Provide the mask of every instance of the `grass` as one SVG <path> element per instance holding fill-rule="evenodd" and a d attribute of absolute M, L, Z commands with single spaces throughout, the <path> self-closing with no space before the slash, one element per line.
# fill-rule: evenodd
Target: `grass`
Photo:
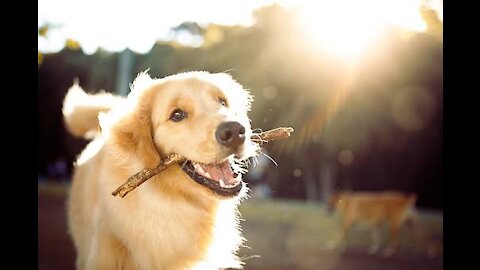
<path fill-rule="evenodd" d="M 248 200 L 241 205 L 240 210 L 243 219 L 244 235 L 248 240 L 247 244 L 250 248 L 241 249 L 241 255 L 245 257 L 256 255 L 260 255 L 261 259 L 250 259 L 247 265 L 253 269 L 267 269 L 265 262 L 269 263 L 268 269 L 319 269 L 320 265 L 325 269 L 330 269 L 339 263 L 346 249 L 362 250 L 366 252 L 370 244 L 370 235 L 367 227 L 355 226 L 347 236 L 347 241 L 342 240 L 340 228 L 341 220 L 338 214 L 330 214 L 324 205 L 319 203 L 309 203 L 301 201 L 271 200 Z M 434 256 L 438 257 L 442 256 L 443 246 L 443 217 L 441 213 L 418 210 L 418 221 L 414 229 L 403 227 L 400 232 L 399 252 L 416 254 L 423 257 Z M 386 226 L 381 231 L 382 240 L 386 241 L 388 234 Z"/>
<path fill-rule="evenodd" d="M 341 261 L 346 250 L 361 250 L 366 256 L 370 238 L 369 231 L 360 226 L 354 226 L 348 235 L 346 241 L 342 240 L 340 232 L 341 219 L 338 215 L 329 213 L 323 204 L 300 201 L 282 200 L 256 200 L 250 199 L 242 203 L 239 210 L 242 216 L 242 222 L 243 234 L 247 240 L 246 247 L 241 248 L 239 254 L 246 263 L 246 270 L 253 269 L 332 269 Z M 400 232 L 400 246 L 399 252 L 405 252 L 426 258 L 430 257 L 443 258 L 443 216 L 441 212 L 426 211 L 419 209 L 418 214 L 418 222 L 414 229 L 403 227 Z M 65 197 L 69 187 L 68 183 L 55 183 L 43 182 L 38 184 L 38 192 L 46 195 L 58 197 Z M 382 239 L 387 239 L 387 230 L 383 227 L 382 234 Z"/>

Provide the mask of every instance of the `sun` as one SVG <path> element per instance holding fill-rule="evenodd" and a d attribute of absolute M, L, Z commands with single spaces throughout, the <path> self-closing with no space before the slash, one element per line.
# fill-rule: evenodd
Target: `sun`
<path fill-rule="evenodd" d="M 353 61 L 362 55 L 367 49 L 371 45 L 377 42 L 381 42 L 381 33 L 388 25 L 393 25 L 416 31 L 424 31 L 426 26 L 421 17 L 419 10 L 422 3 L 418 0 L 400 0 L 396 1 L 388 0 L 331 0 L 329 1 L 323 0 L 317 1 L 305 1 L 297 7 L 301 26 L 306 35 L 317 45 L 335 54 L 344 60 Z"/>

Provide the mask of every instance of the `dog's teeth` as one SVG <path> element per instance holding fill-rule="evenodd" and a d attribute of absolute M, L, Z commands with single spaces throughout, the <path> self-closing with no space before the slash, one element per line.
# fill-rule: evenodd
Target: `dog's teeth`
<path fill-rule="evenodd" d="M 198 166 L 197 170 L 200 174 L 204 175 L 205 173 L 204 169 L 200 166 Z"/>
<path fill-rule="evenodd" d="M 241 179 L 241 174 L 238 174 L 235 178 L 235 180 L 240 181 Z"/>
<path fill-rule="evenodd" d="M 210 176 L 209 172 L 205 172 L 204 176 L 210 179 L 211 179 L 211 174 Z"/>
<path fill-rule="evenodd" d="M 220 186 L 223 188 L 227 187 L 225 183 L 224 184 L 224 180 L 220 178 L 219 181 Z"/>

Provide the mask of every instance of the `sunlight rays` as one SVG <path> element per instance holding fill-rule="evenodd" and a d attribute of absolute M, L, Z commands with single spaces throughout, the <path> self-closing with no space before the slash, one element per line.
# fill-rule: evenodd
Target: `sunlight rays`
<path fill-rule="evenodd" d="M 318 46 L 335 54 L 342 59 L 346 61 L 350 61 L 358 59 L 372 43 L 380 42 L 381 34 L 384 29 L 389 26 L 396 26 L 415 31 L 426 31 L 426 25 L 422 18 L 420 13 L 421 1 L 415 0 L 394 1 L 390 0 L 366 0 L 362 1 L 348 0 L 344 0 L 330 1 L 323 0 L 319 1 L 303 1 L 297 8 L 303 30 Z"/>

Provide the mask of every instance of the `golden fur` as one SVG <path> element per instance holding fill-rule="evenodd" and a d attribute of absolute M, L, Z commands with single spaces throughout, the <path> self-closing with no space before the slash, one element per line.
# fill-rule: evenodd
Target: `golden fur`
<path fill-rule="evenodd" d="M 390 239 L 387 253 L 391 253 L 396 249 L 398 242 L 398 233 L 401 226 L 411 217 L 412 211 L 416 201 L 416 195 L 403 193 L 394 191 L 370 192 L 354 192 L 345 191 L 334 193 L 330 200 L 330 206 L 336 209 L 342 215 L 343 221 L 342 231 L 344 238 L 352 226 L 359 223 L 371 226 L 372 230 L 372 241 L 371 252 L 377 251 L 379 244 L 377 235 L 379 227 L 382 223 L 387 222 L 390 234 Z"/>
<path fill-rule="evenodd" d="M 88 95 L 76 84 L 68 92 L 64 102 L 64 115 L 68 130 L 79 137 L 95 134 L 94 139 L 81 154 L 76 163 L 68 206 L 69 227 L 77 252 L 77 269 L 206 269 L 241 268 L 243 264 L 235 254 L 244 241 L 239 230 L 237 206 L 246 195 L 246 186 L 235 198 L 224 198 L 192 180 L 178 165 L 174 165 L 147 181 L 124 198 L 114 197 L 110 193 L 126 181 L 128 177 L 146 167 L 155 167 L 163 154 L 177 153 L 197 162 L 213 163 L 232 158 L 232 153 L 219 146 L 214 135 L 216 127 L 223 121 L 237 121 L 246 128 L 246 139 L 251 135 L 250 121 L 247 115 L 252 98 L 247 91 L 226 73 L 187 72 L 155 80 L 143 72 L 134 80 L 131 93 L 125 98 L 106 94 Z M 237 153 L 244 159 L 254 155 L 258 149 L 257 145 L 247 139 Z M 169 121 L 169 116 L 176 107 L 188 112 L 188 117 L 179 123 Z M 219 97 L 226 100 L 228 106 L 221 106 L 218 102 Z"/>

